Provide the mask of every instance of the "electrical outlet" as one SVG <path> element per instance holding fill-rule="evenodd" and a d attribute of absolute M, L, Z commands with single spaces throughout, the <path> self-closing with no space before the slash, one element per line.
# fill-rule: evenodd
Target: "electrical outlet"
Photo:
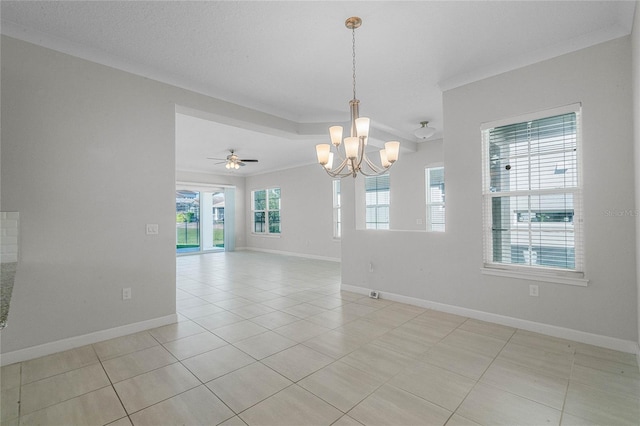
<path fill-rule="evenodd" d="M 539 290 L 538 285 L 529 285 L 529 295 L 531 296 L 538 297 L 539 295 Z"/>
<path fill-rule="evenodd" d="M 378 299 L 379 297 L 379 292 L 374 290 L 371 290 L 369 294 L 369 297 L 374 299 Z"/>
<path fill-rule="evenodd" d="M 155 235 L 159 234 L 159 228 L 158 224 L 146 224 L 146 234 L 149 235 Z"/>
<path fill-rule="evenodd" d="M 123 288 L 122 291 L 122 299 L 124 300 L 128 300 L 132 298 L 132 295 L 131 288 Z"/>

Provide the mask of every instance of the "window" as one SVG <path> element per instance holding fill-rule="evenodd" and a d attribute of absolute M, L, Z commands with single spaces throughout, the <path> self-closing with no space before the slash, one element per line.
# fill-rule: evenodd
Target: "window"
<path fill-rule="evenodd" d="M 389 175 L 382 175 L 384 176 L 366 177 L 365 180 L 366 229 L 389 229 L 389 214 L 390 194 Z"/>
<path fill-rule="evenodd" d="M 427 231 L 445 232 L 445 194 L 444 171 L 444 167 L 434 167 L 425 169 L 426 186 L 427 226 Z"/>
<path fill-rule="evenodd" d="M 340 179 L 333 180 L 333 238 L 341 238 L 341 207 L 340 209 L 341 202 L 340 181 Z"/>
<path fill-rule="evenodd" d="M 280 210 L 281 206 L 280 199 L 280 188 L 267 189 L 252 191 L 253 229 L 253 233 L 280 234 L 281 230 L 280 225 Z"/>
<path fill-rule="evenodd" d="M 581 211 L 580 126 L 580 106 L 572 106 L 555 115 L 483 129 L 483 189 L 485 236 L 484 265 L 514 265 L 521 267 L 583 272 Z"/>

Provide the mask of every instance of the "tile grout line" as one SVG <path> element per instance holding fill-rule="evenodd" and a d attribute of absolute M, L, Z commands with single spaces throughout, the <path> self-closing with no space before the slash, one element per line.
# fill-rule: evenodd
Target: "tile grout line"
<path fill-rule="evenodd" d="M 36 410 L 24 414 L 25 416 L 34 413 L 50 408 L 62 403 L 67 402 L 80 397 L 104 388 L 109 387 L 109 384 L 101 387 L 91 390 L 57 402 L 53 404 L 41 407 Z M 59 373 L 37 380 L 24 384 L 27 385 L 33 385 L 39 382 L 50 379 L 54 377 L 61 376 L 69 373 L 75 371 L 85 368 L 93 366 L 102 363 L 99 359 L 97 361 L 83 366 Z M 24 385 L 20 384 L 20 389 L 19 393 L 20 397 L 20 401 L 19 410 L 20 416 L 22 416 L 22 398 L 23 386 Z M 22 361 L 21 364 L 21 376 L 22 374 Z"/>
<path fill-rule="evenodd" d="M 366 395 L 357 403 L 353 406 L 356 406 L 362 401 L 367 398 L 378 389 L 382 386 L 386 384 L 395 377 L 399 374 L 400 374 L 402 370 L 390 377 L 385 381 L 384 381 L 378 386 L 369 393 Z M 329 364 L 317 370 L 302 378 L 295 382 L 295 384 L 297 384 L 302 380 L 307 377 L 308 377 L 313 374 L 320 370 L 329 366 L 337 362 L 349 354 L 345 354 L 340 357 L 341 358 L 335 359 Z M 392 328 L 388 331 L 384 333 L 383 334 L 383 335 L 396 329 L 407 323 L 418 316 L 422 313 L 418 313 L 400 324 L 397 325 Z M 368 314 L 360 316 L 356 319 L 362 319 L 369 322 L 374 326 L 377 324 L 371 321 L 368 321 L 368 318 L 366 318 Z M 378 312 L 384 309 L 388 306 L 392 306 L 393 304 L 392 302 L 391 304 L 381 307 L 371 312 L 371 313 L 376 312 Z M 298 342 L 298 344 L 303 344 L 307 341 L 312 339 L 314 337 L 312 337 L 302 342 Z M 302 389 L 304 389 L 323 400 L 322 398 L 310 391 L 304 388 Z M 333 407 L 344 413 L 343 415 L 346 415 L 346 413 L 336 407 Z M 452 330 L 449 334 L 459 327 L 461 324 L 460 325 Z M 324 401 L 328 403 L 330 404 L 328 405 L 334 406 L 327 401 Z M 301 304 L 302 303 L 295 305 L 292 306 L 297 306 Z M 418 360 L 414 358 L 416 362 L 420 360 Z M 308 303 L 308 301 L 306 302 L 301 302 L 304 303 Z M 363 306 L 368 306 L 364 304 L 363 304 Z M 376 337 L 380 338 L 381 336 Z M 302 318 L 303 320 L 306 318 Z M 321 335 L 323 334 L 325 333 L 321 333 Z M 350 353 L 353 352 L 352 350 Z M 353 407 L 349 410 L 350 411 Z M 356 320 L 355 318 L 354 321 Z M 340 327 L 335 327 L 338 328 Z M 331 329 L 334 330 L 336 329 Z M 313 336 L 316 337 L 318 336 Z M 362 346 L 361 344 L 360 347 Z M 358 349 L 353 349 L 356 350 Z M 452 414 L 453 416 L 453 411 Z"/>
<path fill-rule="evenodd" d="M 174 356 L 147 330 L 144 330 L 159 344 L 124 354 L 117 357 L 109 358 L 103 361 L 98 358 L 102 368 L 109 381 L 111 386 L 119 400 L 127 416 L 133 425 L 133 421 L 130 416 L 148 408 L 189 391 L 199 386 L 199 385 L 185 390 L 174 395 L 152 404 L 139 410 L 129 413 L 124 405 L 124 404 L 120 395 L 115 388 L 115 386 L 107 372 L 102 363 L 114 359 L 126 356 L 152 348 L 157 347 L 161 347 L 169 353 L 176 361 L 163 366 L 161 366 L 127 378 L 115 383 L 120 383 L 143 375 L 176 364 L 180 364 L 202 384 L 198 377 L 182 364 L 180 360 Z"/>
<path fill-rule="evenodd" d="M 569 387 L 570 387 L 573 374 L 573 371 L 575 363 L 575 352 L 576 354 L 575 348 L 571 356 L 571 365 L 569 374 L 569 378 L 568 378 L 562 405 L 560 421 L 561 425 L 565 414 L 565 409 L 566 403 L 568 396 Z"/>
<path fill-rule="evenodd" d="M 449 411 L 448 409 L 437 404 L 431 401 L 429 401 L 409 391 L 404 390 L 390 384 L 388 383 L 409 368 L 411 366 L 407 366 L 386 379 L 381 381 L 381 384 L 376 387 L 357 402 L 348 410 L 346 412 L 335 406 L 328 401 L 327 401 L 319 395 L 317 395 L 312 391 L 300 385 L 299 386 L 333 407 L 339 411 L 346 415 L 366 399 L 381 388 L 386 385 L 390 386 L 408 393 L 429 403 L 437 406 Z M 366 344 L 365 344 L 333 361 L 333 362 L 311 373 L 295 382 L 296 385 L 302 380 L 339 361 Z M 371 344 L 373 340 L 376 340 L 388 333 L 389 333 L 400 327 L 423 313 L 421 313 L 414 316 L 410 319 L 393 328 L 368 342 L 367 344 Z M 409 358 L 413 358 L 412 366 L 421 361 L 414 356 L 409 356 Z M 360 371 L 370 377 L 372 377 L 365 371 L 356 367 L 350 366 L 348 363 L 347 365 Z M 373 312 L 377 312 L 385 308 L 385 306 Z M 458 328 L 456 326 L 449 334 Z M 378 324 L 371 323 L 375 326 Z M 452 411 L 451 416 L 455 413 Z M 359 318 L 364 319 L 364 316 Z"/>
<path fill-rule="evenodd" d="M 305 288 L 296 292 L 302 300 L 292 299 L 298 303 L 290 306 L 299 306 L 305 304 L 316 306 L 324 311 L 323 312 L 302 318 L 298 317 L 297 321 L 305 321 L 312 324 L 321 325 L 307 319 L 315 315 L 319 315 L 336 310 L 338 310 L 342 307 L 350 305 L 357 305 L 369 307 L 372 305 L 365 303 L 358 303 L 358 301 L 367 301 L 365 296 L 357 299 L 351 300 L 340 297 L 341 290 L 339 288 L 332 293 L 322 294 L 315 291 L 323 288 L 327 288 L 327 291 L 332 284 L 319 285 L 309 288 Z M 275 393 L 256 402 L 251 406 L 238 413 L 234 414 L 239 418 L 239 414 L 242 413 L 258 404 L 259 404 L 286 389 L 289 389 L 294 384 L 303 390 L 325 402 L 330 406 L 338 410 L 342 415 L 336 421 L 345 416 L 360 404 L 383 386 L 388 385 L 390 381 L 397 377 L 398 375 L 403 373 L 409 366 L 402 369 L 383 381 L 374 389 L 368 393 L 357 402 L 350 409 L 345 412 L 339 409 L 327 401 L 326 401 L 311 391 L 300 385 L 300 382 L 310 376 L 319 372 L 328 367 L 335 365 L 339 361 L 343 362 L 344 359 L 354 352 L 387 334 L 397 330 L 422 314 L 419 313 L 399 324 L 392 327 L 380 336 L 369 339 L 364 343 L 359 345 L 354 349 L 346 353 L 341 353 L 338 358 L 329 357 L 332 358 L 330 363 L 312 372 L 296 381 L 289 384 L 284 388 Z M 201 380 L 183 364 L 183 362 L 196 356 L 215 350 L 220 348 L 215 348 L 208 351 L 181 360 L 177 360 L 168 365 L 178 363 L 196 378 L 200 384 L 170 397 L 162 400 L 140 410 L 136 411 L 136 413 L 158 404 L 167 400 L 183 394 L 203 385 L 217 398 L 221 401 L 223 405 L 230 409 L 232 413 L 235 413 L 218 395 L 205 384 L 208 383 L 219 378 L 226 376 L 246 367 L 244 366 L 230 371 L 206 383 Z M 331 331 L 335 331 L 340 333 L 337 329 L 346 325 L 354 321 L 361 320 L 371 323 L 371 327 L 384 326 L 385 322 L 384 319 L 379 325 L 368 317 L 368 316 L 384 310 L 392 306 L 402 304 L 390 303 L 391 304 L 379 307 L 364 315 L 359 315 L 349 320 L 344 322 L 339 326 L 328 330 L 300 342 L 295 340 L 295 345 L 301 345 L 307 347 L 308 342 Z M 267 333 L 267 331 L 271 331 L 281 335 L 273 329 L 262 325 L 255 319 L 263 315 L 254 316 L 249 318 L 242 317 L 239 321 L 248 321 L 252 323 L 265 328 L 265 330 L 256 335 L 245 338 L 234 343 L 232 343 L 218 336 L 214 331 L 200 325 L 197 321 L 197 319 L 207 317 L 206 316 L 195 318 L 190 318 L 183 316 L 184 320 L 197 325 L 205 329 L 201 333 L 207 332 L 214 336 L 218 337 L 228 345 L 246 354 L 246 352 L 235 345 L 244 341 Z M 460 407 L 478 385 L 485 376 L 490 368 L 498 361 L 508 345 L 512 342 L 518 330 L 517 328 L 502 346 L 495 356 L 491 360 L 491 361 L 484 369 L 478 379 L 474 379 L 475 381 L 469 391 L 448 418 L 447 421 L 456 414 Z M 560 410 L 560 421 L 562 421 L 568 395 L 568 390 L 572 383 L 581 383 L 573 380 L 575 365 L 576 367 L 576 351 L 574 348 L 571 354 L 571 363 L 569 375 L 565 389 L 562 407 Z M 334 297 L 346 303 L 334 308 L 327 308 L 309 303 L 315 300 L 319 300 L 326 297 Z M 462 327 L 470 320 L 467 317 L 462 323 L 458 324 L 444 336 L 439 338 L 435 343 L 429 344 L 427 350 L 423 353 L 427 353 L 432 350 L 437 345 L 441 343 L 451 334 Z M 243 284 L 242 280 L 238 281 L 239 288 L 243 288 L 242 292 L 245 292 L 245 289 L 255 288 L 264 291 L 269 291 L 272 289 L 261 289 L 255 285 L 255 277 L 248 276 L 246 281 L 252 284 Z M 215 306 L 221 309 L 221 312 L 228 312 L 232 314 L 236 314 L 230 309 L 238 309 L 236 308 L 223 308 L 196 295 L 193 295 L 187 291 L 181 290 L 190 295 L 189 297 L 199 298 L 204 301 L 204 304 L 198 306 Z M 292 315 L 282 310 L 283 308 L 274 308 L 259 301 L 247 299 L 251 302 L 246 305 L 241 305 L 240 308 L 244 306 L 264 306 L 274 310 L 272 311 Z M 259 359 L 256 358 L 247 353 L 248 356 L 255 361 L 248 365 L 255 363 L 260 363 L 261 366 L 265 367 L 291 382 L 290 380 L 277 371 L 262 362 L 266 357 Z M 286 278 L 282 277 L 281 279 L 283 283 L 287 283 L 281 287 L 287 289 L 295 288 L 294 281 L 299 282 L 302 278 Z M 107 360 L 102 360 L 98 358 L 98 362 L 100 362 L 103 370 L 107 377 L 112 388 L 115 391 L 114 383 L 106 372 L 104 364 Z M 421 356 L 411 356 L 412 361 L 411 365 L 415 365 L 421 362 L 427 362 L 419 358 Z M 214 278 L 204 277 L 204 274 L 199 274 L 203 286 L 209 286 L 206 282 Z M 21 362 L 20 369 L 20 398 L 22 395 L 22 383 L 23 365 Z M 313 293 L 320 296 L 313 299 L 306 300 L 308 297 L 304 293 Z M 159 339 L 151 335 L 158 344 L 158 346 L 152 346 L 155 347 L 160 347 L 167 350 L 161 342 L 160 344 Z M 512 392 L 504 391 L 530 401 L 537 402 L 529 398 L 521 396 Z M 227 285 L 226 289 L 232 288 L 235 283 L 231 281 L 227 281 Z M 119 356 L 125 356 L 150 348 L 144 348 Z M 232 298 L 245 298 L 241 295 L 232 293 L 232 291 L 228 291 L 235 297 Z M 415 396 L 432 404 L 439 405 L 417 395 Z M 290 348 L 285 348 L 268 356 L 273 356 Z M 364 369 L 351 366 L 364 373 L 368 373 Z M 116 393 L 121 405 L 124 409 L 124 405 L 117 392 Z M 19 420 L 22 410 L 22 405 L 20 404 L 18 411 L 19 415 Z M 194 336 L 183 336 L 172 341 L 174 341 Z M 590 387 L 601 390 L 603 389 L 593 385 L 587 385 Z M 395 353 L 403 353 L 390 348 L 386 348 Z M 287 295 L 276 295 L 280 298 L 288 298 Z M 194 266 L 193 271 L 197 270 L 200 266 Z M 443 368 L 448 371 L 453 371 L 453 373 L 460 374 L 455 371 Z M 302 283 L 303 287 L 309 284 L 310 283 Z M 477 332 L 478 335 L 484 336 L 485 334 Z M 166 367 L 167 366 L 159 367 L 151 371 Z M 130 416 L 127 412 L 127 416 L 131 422 Z M 234 267 L 230 263 L 227 267 Z M 532 344 L 531 347 L 539 348 Z M 118 357 L 108 358 L 110 359 L 114 359 Z M 499 387 L 495 389 L 503 390 Z M 269 299 L 270 300 L 274 300 L 277 298 Z M 474 331 L 470 331 L 471 333 L 475 333 Z M 525 347 L 529 347 L 529 345 L 525 345 Z M 515 363 L 516 365 L 520 365 L 519 363 Z M 194 279 L 193 281 L 200 282 Z M 283 324 L 282 327 L 288 324 Z M 92 344 L 92 349 L 95 351 Z M 546 345 L 543 345 L 543 350 Z M 296 293 L 289 293 L 290 295 Z M 596 356 L 595 358 L 601 359 Z M 215 278 L 216 280 L 221 278 Z M 408 392 L 414 395 L 412 392 Z"/>
<path fill-rule="evenodd" d="M 101 360 L 100 359 L 95 351 L 95 349 L 92 344 L 91 346 L 99 361 L 102 369 L 109 382 L 111 388 L 118 399 L 125 414 L 131 424 L 133 424 L 133 421 L 132 421 L 128 412 L 123 402 L 121 397 L 115 388 L 113 383 L 103 364 L 103 361 Z M 118 419 L 113 420 L 116 421 L 120 419 Z"/>
<path fill-rule="evenodd" d="M 511 340 L 517 331 L 517 328 L 506 341 L 498 353 L 494 356 L 492 360 L 487 366 L 479 377 L 475 381 L 475 382 L 471 388 L 464 397 L 453 412 L 452 415 L 456 414 L 464 418 L 467 418 L 457 413 L 459 409 L 467 399 L 469 396 L 478 385 L 488 370 L 498 358 L 504 349 Z M 466 319 L 461 325 L 467 322 L 470 319 Z M 476 421 L 471 419 L 469 420 Z"/>
<path fill-rule="evenodd" d="M 18 414 L 18 424 L 20 423 L 20 419 L 22 415 L 22 390 L 23 392 L 22 385 L 23 364 L 23 362 L 20 363 L 19 372 L 20 381 L 19 383 L 19 387 Z"/>

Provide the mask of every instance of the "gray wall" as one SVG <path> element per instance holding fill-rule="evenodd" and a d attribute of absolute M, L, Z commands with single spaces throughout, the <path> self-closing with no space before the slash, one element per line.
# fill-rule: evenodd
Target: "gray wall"
<path fill-rule="evenodd" d="M 379 290 L 424 300 L 631 341 L 638 338 L 635 253 L 635 218 L 631 215 L 623 217 L 606 217 L 604 210 L 635 209 L 632 118 L 630 39 L 626 37 L 444 92 L 444 154 L 446 189 L 447 230 L 445 234 L 413 232 L 346 230 L 343 240 L 343 284 Z M 482 275 L 481 152 L 480 124 L 492 121 L 569 104 L 583 102 L 583 133 L 586 275 L 590 281 L 587 287 L 538 282 L 540 296 L 536 298 L 528 296 L 528 280 Z M 393 170 L 391 175 L 393 192 L 396 187 L 413 188 L 416 197 L 423 197 L 424 181 L 399 182 Z M 344 214 L 353 214 L 354 206 L 349 204 Z M 374 273 L 369 272 L 369 262 L 374 263 Z"/>
<path fill-rule="evenodd" d="M 392 226 L 406 231 L 356 231 L 354 179 L 343 179 L 343 242 L 333 240 L 331 232 L 331 180 L 316 164 L 245 179 L 244 194 L 237 197 L 246 209 L 239 208 L 237 246 L 343 259 L 343 283 L 633 341 L 638 340 L 635 217 L 605 217 L 603 210 L 635 208 L 631 100 L 639 107 L 638 83 L 632 96 L 630 51 L 635 52 L 634 79 L 638 79 L 638 16 L 633 39 L 623 38 L 446 92 L 444 97 L 445 141 L 423 143 L 415 154 L 404 154 L 392 173 Z M 270 116 L 2 36 L 2 119 L 1 210 L 21 212 L 21 268 L 17 277 L 8 328 L 1 333 L 2 353 L 174 314 L 175 310 L 174 193 L 176 180 L 222 183 L 215 178 L 174 172 L 175 107 L 179 105 L 222 117 L 231 115 L 271 124 Z M 588 288 L 540 282 L 540 298 L 528 297 L 528 281 L 480 275 L 482 248 L 480 186 L 480 123 L 575 102 L 583 102 L 584 129 L 586 253 Z M 445 160 L 447 195 L 447 233 L 417 232 L 416 218 L 424 218 L 424 166 Z M 250 190 L 274 186 L 282 187 L 283 234 L 274 240 L 250 235 Z M 145 236 L 145 223 L 159 223 L 160 236 Z M 124 303 L 121 299 L 121 287 L 132 287 L 133 299 Z M 636 146 L 640 145 L 636 127 Z"/>
<path fill-rule="evenodd" d="M 2 209 L 19 211 L 21 216 L 21 256 L 7 327 L 1 335 L 3 353 L 61 339 L 169 315 L 175 312 L 175 264 L 171 242 L 175 239 L 172 222 L 174 175 L 174 107 L 157 83 L 2 36 L 2 167 L 1 171 Z M 159 223 L 160 235 L 145 236 L 145 223 Z M 122 287 L 132 287 L 133 300 L 121 301 Z"/>
<path fill-rule="evenodd" d="M 329 259 L 339 260 L 341 256 L 341 241 L 333 238 L 332 227 L 333 219 L 332 180 L 317 163 L 281 171 L 248 177 L 246 179 L 246 206 L 247 248 L 287 253 Z M 281 235 L 277 237 L 266 236 L 252 233 L 251 190 L 281 187 Z"/>
<path fill-rule="evenodd" d="M 425 188 L 425 168 L 443 164 L 443 143 L 441 139 L 423 142 L 418 145 L 418 150 L 413 153 L 401 153 L 398 163 L 390 169 L 391 201 L 389 217 L 391 229 L 400 230 L 426 231 L 426 190 L 418 191 L 418 188 Z"/>
<path fill-rule="evenodd" d="M 633 111 L 634 115 L 635 165 L 636 211 L 640 211 L 640 111 L 640 1 L 637 1 L 633 26 L 632 41 L 632 61 L 633 92 L 634 106 Z M 640 364 L 640 262 L 640 214 L 636 218 L 636 258 L 638 294 L 637 304 L 638 314 L 638 360 Z"/>
<path fill-rule="evenodd" d="M 76 338 L 175 315 L 175 114 L 177 106 L 200 111 L 215 117 L 270 124 L 275 127 L 293 125 L 268 115 L 10 38 L 2 35 L 1 114 L 1 210 L 21 212 L 21 257 L 12 300 L 8 327 L 1 333 L 1 349 L 3 354 L 52 342 Z M 160 235 L 146 236 L 145 223 L 159 223 Z M 133 299 L 121 301 L 122 287 L 131 287 Z"/>

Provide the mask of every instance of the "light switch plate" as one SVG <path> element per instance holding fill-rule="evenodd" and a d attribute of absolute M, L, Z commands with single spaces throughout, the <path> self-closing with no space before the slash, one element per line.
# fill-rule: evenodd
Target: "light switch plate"
<path fill-rule="evenodd" d="M 157 235 L 159 232 L 159 228 L 158 224 L 146 224 L 146 234 L 149 235 Z"/>

